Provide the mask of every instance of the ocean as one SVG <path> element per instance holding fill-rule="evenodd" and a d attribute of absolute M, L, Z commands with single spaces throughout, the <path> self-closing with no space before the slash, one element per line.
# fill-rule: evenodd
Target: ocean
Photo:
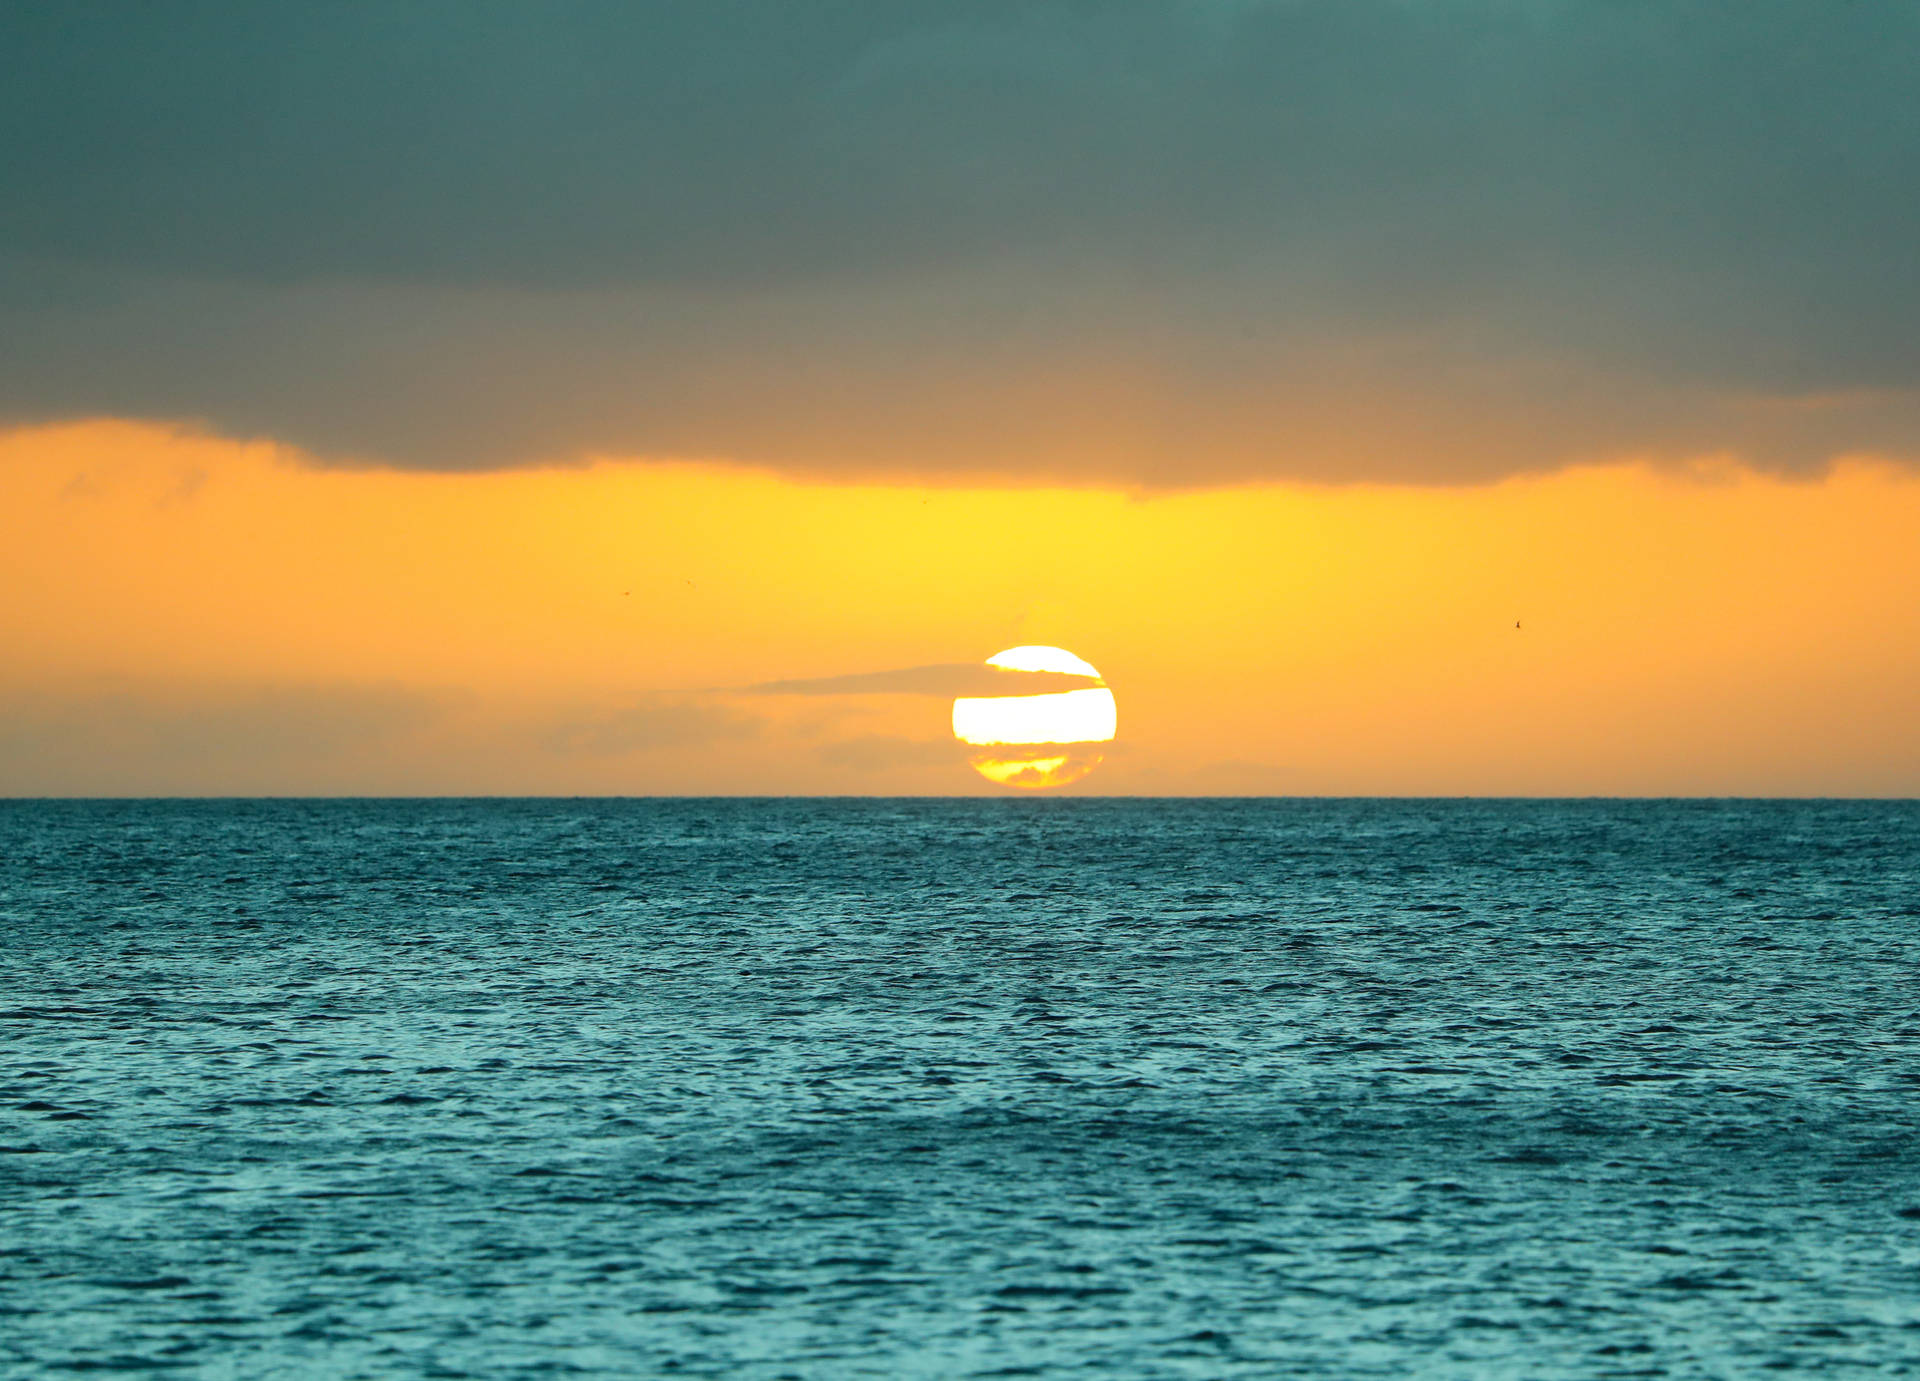
<path fill-rule="evenodd" d="M 214 1377 L 1710 1377 L 1920 1374 L 1920 804 L 1881 802 L 962 800 L 0 802 L 0 1374 L 29 1377 L 95 1370 Z"/>

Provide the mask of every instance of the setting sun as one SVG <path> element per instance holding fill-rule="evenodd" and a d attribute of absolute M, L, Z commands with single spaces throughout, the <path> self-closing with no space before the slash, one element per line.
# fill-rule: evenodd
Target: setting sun
<path fill-rule="evenodd" d="M 1008 671 L 1048 673 L 1088 678 L 1092 686 L 1045 694 L 955 698 L 951 720 L 955 737 L 975 750 L 969 759 L 976 770 L 997 784 L 1038 790 L 1065 785 L 1083 778 L 1102 762 L 1104 745 L 1113 741 L 1117 725 L 1115 699 L 1092 665 L 1058 647 L 1028 645 L 1007 649 L 987 659 L 987 665 Z"/>

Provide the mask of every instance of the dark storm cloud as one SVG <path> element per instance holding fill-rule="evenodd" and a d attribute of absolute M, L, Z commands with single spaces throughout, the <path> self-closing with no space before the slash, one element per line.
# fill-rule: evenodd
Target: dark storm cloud
<path fill-rule="evenodd" d="M 743 688 L 747 694 L 819 695 L 902 694 L 912 695 L 994 697 L 1021 696 L 1077 690 L 1105 685 L 1099 678 L 1067 673 L 1010 670 L 981 663 L 939 664 L 935 665 L 817 678 L 774 681 Z"/>
<path fill-rule="evenodd" d="M 205 419 L 224 431 L 271 434 L 328 456 L 451 468 L 617 453 L 721 456 L 815 472 L 991 472 L 1178 483 L 1258 475 L 1456 480 L 1598 456 L 1738 450 L 1767 465 L 1806 466 L 1848 449 L 1919 451 L 1920 8 L 1904 4 L 1200 1 L 1188 3 L 695 3 L 12 6 L 0 22 L 0 414 L 17 420 L 97 411 Z"/>

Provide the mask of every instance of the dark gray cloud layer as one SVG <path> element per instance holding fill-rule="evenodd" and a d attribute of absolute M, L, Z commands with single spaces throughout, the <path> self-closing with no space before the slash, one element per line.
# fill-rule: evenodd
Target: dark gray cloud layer
<path fill-rule="evenodd" d="M 1738 450 L 1767 465 L 1810 466 L 1843 449 L 1919 450 L 1920 5 L 1863 3 L 1249 0 L 1027 4 L 857 0 L 837 2 L 390 5 L 9 6 L 0 17 L 0 413 L 18 420 L 94 411 L 196 417 L 341 456 L 447 468 L 569 458 L 586 451 L 723 456 L 816 471 L 995 471 L 1172 483 L 1274 475 L 1451 480 L 1604 455 Z"/>

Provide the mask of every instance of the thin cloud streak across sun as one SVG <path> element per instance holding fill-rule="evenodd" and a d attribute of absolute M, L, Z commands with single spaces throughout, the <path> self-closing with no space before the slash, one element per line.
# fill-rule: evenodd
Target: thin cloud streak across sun
<path fill-rule="evenodd" d="M 1016 670 L 979 663 L 954 663 L 814 678 L 777 680 L 739 688 L 740 694 L 822 696 L 845 695 L 919 695 L 941 697 L 1021 697 L 1104 686 L 1102 678 L 1070 673 Z"/>

